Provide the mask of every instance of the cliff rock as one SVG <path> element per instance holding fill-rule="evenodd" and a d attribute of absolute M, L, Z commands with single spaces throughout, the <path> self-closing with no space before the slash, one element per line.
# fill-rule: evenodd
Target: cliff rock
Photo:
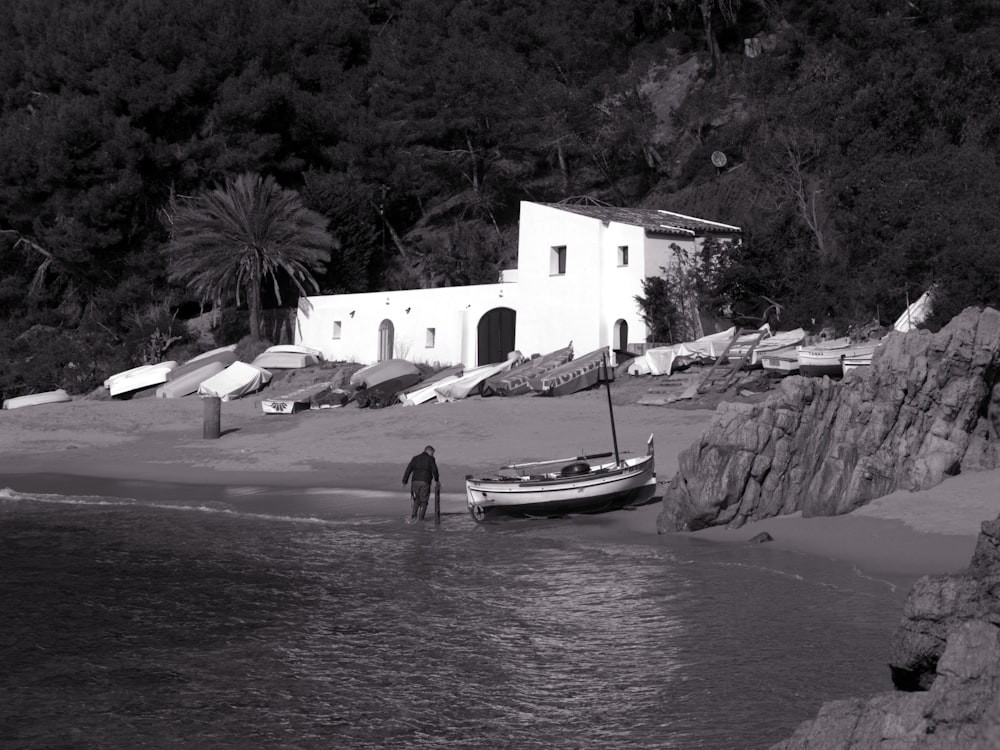
<path fill-rule="evenodd" d="M 890 333 L 875 353 L 870 369 L 849 372 L 843 379 L 787 377 L 772 397 L 758 403 L 722 403 L 699 442 L 680 454 L 678 472 L 667 487 L 658 523 L 659 532 L 688 531 L 715 525 L 738 527 L 749 521 L 800 511 L 806 516 L 840 515 L 899 488 L 914 491 L 929 488 L 964 470 L 994 469 L 1000 464 L 1000 312 L 991 308 L 968 308 L 937 333 L 922 330 Z"/>
<path fill-rule="evenodd" d="M 771 750 L 860 750 L 879 746 L 896 750 L 983 750 L 1000 747 L 1000 535 L 1000 518 L 984 524 L 969 568 L 960 574 L 922 578 L 911 590 L 901 627 L 895 632 L 891 665 L 894 682 L 902 690 L 878 694 L 871 698 L 834 701 L 822 706 L 816 718 L 802 723 L 790 738 L 774 746 Z"/>

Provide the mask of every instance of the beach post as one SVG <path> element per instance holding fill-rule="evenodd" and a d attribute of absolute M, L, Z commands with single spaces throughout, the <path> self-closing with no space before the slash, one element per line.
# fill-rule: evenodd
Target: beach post
<path fill-rule="evenodd" d="M 203 439 L 216 439 L 220 437 L 221 433 L 221 398 L 216 396 L 203 397 Z"/>
<path fill-rule="evenodd" d="M 434 492 L 435 525 L 440 525 L 441 520 L 440 515 L 440 505 L 441 487 L 440 482 L 436 482 Z"/>

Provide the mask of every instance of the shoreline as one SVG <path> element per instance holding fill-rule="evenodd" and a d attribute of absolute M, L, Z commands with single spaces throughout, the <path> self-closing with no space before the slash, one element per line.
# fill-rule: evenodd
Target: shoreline
<path fill-rule="evenodd" d="M 609 449 L 605 393 L 593 391 L 566 397 L 469 398 L 459 402 L 372 410 L 347 407 L 288 415 L 263 415 L 257 398 L 223 403 L 222 437 L 203 440 L 201 399 L 111 401 L 90 399 L 2 412 L 0 427 L 0 488 L 61 494 L 71 486 L 87 489 L 86 494 L 111 494 L 124 490 L 156 494 L 181 485 L 188 495 L 233 499 L 237 487 L 240 506 L 274 504 L 274 497 L 301 497 L 301 506 L 331 514 L 392 516 L 408 514 L 408 496 L 400 480 L 407 460 L 429 443 L 436 447 L 442 474 L 442 514 L 465 514 L 464 476 L 510 461 L 579 454 Z M 802 518 L 800 514 L 767 519 L 736 529 L 714 528 L 683 534 L 687 538 L 715 544 L 744 544 L 764 530 L 774 538 L 763 546 L 847 563 L 866 573 L 914 579 L 922 575 L 955 572 L 967 566 L 982 522 L 1000 515 L 1000 498 L 995 490 L 1000 471 L 956 476 L 922 493 L 895 492 L 842 517 Z M 658 477 L 662 487 L 676 474 L 678 453 L 699 439 L 713 412 L 706 409 L 673 409 L 625 404 L 615 406 L 618 443 L 624 451 L 642 448 L 648 435 L 654 434 Z M 623 514 L 602 524 L 620 536 L 656 542 L 659 502 Z"/>

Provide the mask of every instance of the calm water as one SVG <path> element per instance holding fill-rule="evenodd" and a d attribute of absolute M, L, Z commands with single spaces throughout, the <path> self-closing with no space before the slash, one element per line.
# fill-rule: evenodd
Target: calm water
<path fill-rule="evenodd" d="M 447 515 L 439 528 L 408 526 L 398 518 L 324 515 L 322 497 L 290 516 L 245 511 L 238 492 L 217 500 L 174 489 L 157 494 L 148 490 L 129 498 L 0 491 L 0 703 L 0 744 L 5 750 L 86 748 L 763 748 L 782 739 L 826 700 L 890 689 L 886 649 L 907 592 L 838 565 L 752 546 L 720 546 L 671 536 L 623 537 L 606 520 L 523 521 L 478 527 L 465 515 Z"/>

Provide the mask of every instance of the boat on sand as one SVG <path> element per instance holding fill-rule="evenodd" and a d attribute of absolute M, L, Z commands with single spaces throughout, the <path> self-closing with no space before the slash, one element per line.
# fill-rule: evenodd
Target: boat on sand
<path fill-rule="evenodd" d="M 507 464 L 495 472 L 481 475 L 466 475 L 467 502 L 471 516 L 478 523 L 504 516 L 527 517 L 550 517 L 576 513 L 583 514 L 601 513 L 646 504 L 652 500 L 656 491 L 656 482 L 653 435 L 648 438 L 645 455 L 625 459 L 619 454 L 606 360 L 602 362 L 612 428 L 613 452 L 601 453 L 556 459 Z M 591 464 L 592 459 L 614 458 L 603 463 Z M 559 464 L 564 464 L 560 468 L 549 469 Z"/>
<path fill-rule="evenodd" d="M 71 401 L 72 399 L 64 389 L 57 389 L 55 390 L 9 398 L 3 401 L 2 408 L 7 410 L 54 403 L 58 403 Z"/>
<path fill-rule="evenodd" d="M 200 396 L 217 397 L 224 401 L 234 400 L 259 390 L 272 379 L 272 374 L 266 370 L 238 360 L 222 371 L 202 382 L 197 390 Z"/>
<path fill-rule="evenodd" d="M 182 366 L 186 371 L 179 377 L 168 377 L 167 381 L 156 389 L 156 398 L 179 398 L 196 393 L 202 383 L 225 369 L 227 365 L 222 361 L 214 359 L 207 359 L 195 363 L 196 367 L 190 367 L 186 364 Z"/>
<path fill-rule="evenodd" d="M 598 384 L 602 370 L 606 348 L 595 350 L 538 375 L 534 376 L 529 382 L 530 389 L 538 394 L 546 396 L 565 396 L 594 386 Z"/>
<path fill-rule="evenodd" d="M 117 398 L 130 398 L 138 392 L 160 385 L 166 382 L 170 372 L 177 367 L 177 362 L 172 360 L 150 365 L 143 366 L 115 375 L 108 379 L 108 389 L 111 396 Z"/>

